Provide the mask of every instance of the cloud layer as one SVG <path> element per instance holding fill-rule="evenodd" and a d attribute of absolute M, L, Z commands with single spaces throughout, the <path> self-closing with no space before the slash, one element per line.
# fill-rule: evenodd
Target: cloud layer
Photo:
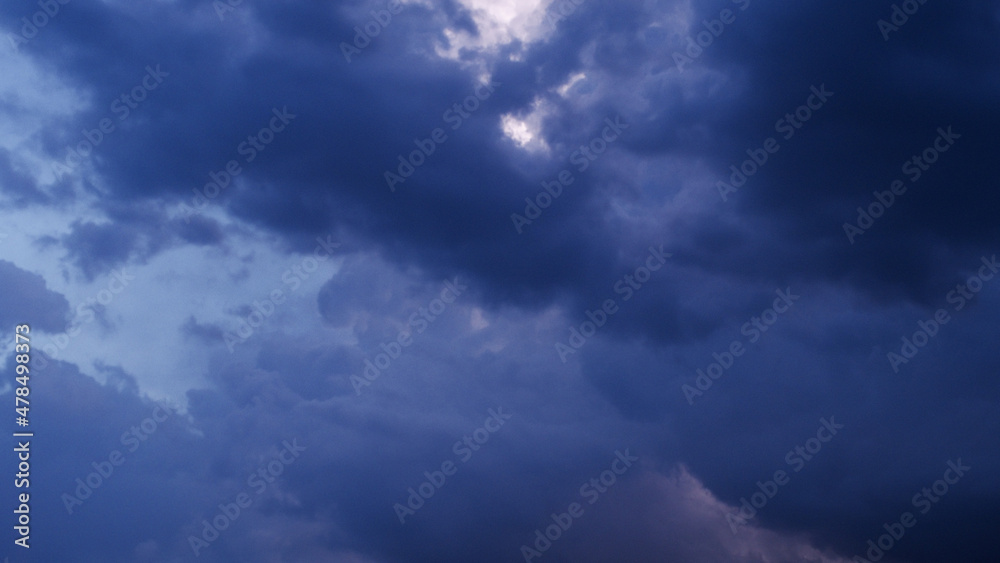
<path fill-rule="evenodd" d="M 7 374 L 15 370 L 13 326 L 32 326 L 34 461 L 32 558 L 55 561 L 579 561 L 849 561 L 882 542 L 883 562 L 991 561 L 998 505 L 996 317 L 1000 306 L 995 173 L 998 11 L 976 1 L 787 5 L 755 1 L 620 1 L 199 2 L 184 0 L 139 5 L 117 2 L 53 4 L 9 3 L 0 8 L 8 50 L 0 63 L 15 85 L 0 89 L 0 203 L 8 220 L 0 228 L 0 308 Z M 544 551 L 536 541 L 574 502 L 583 512 Z M 900 538 L 880 539 L 908 511 L 917 523 Z M 942 492 L 950 462 L 972 468 Z M 612 461 L 626 449 L 639 460 L 619 474 Z M 497 430 L 487 420 L 499 409 L 511 415 Z"/>

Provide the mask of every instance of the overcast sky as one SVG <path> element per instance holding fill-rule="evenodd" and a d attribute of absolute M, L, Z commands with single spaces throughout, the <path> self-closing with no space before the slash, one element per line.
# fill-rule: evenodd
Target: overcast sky
<path fill-rule="evenodd" d="M 10 562 L 571 562 L 700 563 L 995 562 L 1000 513 L 999 190 L 1000 6 L 971 0 L 796 2 L 756 0 L 282 0 L 16 0 L 0 4 L 0 352 L 3 404 L 15 407 L 15 325 L 30 325 L 31 549 L 7 543 Z M 14 527 L 17 490 L 9 480 L 0 506 Z M 13 436 L 0 465 L 12 480 L 18 465 Z"/>

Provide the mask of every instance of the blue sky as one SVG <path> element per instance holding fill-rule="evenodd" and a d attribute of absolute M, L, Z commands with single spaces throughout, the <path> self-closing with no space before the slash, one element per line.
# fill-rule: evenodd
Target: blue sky
<path fill-rule="evenodd" d="M 954 1 L 787 4 L 767 1 L 417 0 L 358 2 L 157 0 L 153 1 L 8 1 L 0 9 L 0 315 L 5 401 L 15 403 L 15 325 L 31 326 L 31 549 L 7 544 L 10 561 L 139 562 L 714 562 L 996 561 L 994 533 L 1000 523 L 997 315 L 1000 310 L 996 173 L 999 9 L 987 2 Z M 16 474 L 16 453 L 1 463 Z"/>

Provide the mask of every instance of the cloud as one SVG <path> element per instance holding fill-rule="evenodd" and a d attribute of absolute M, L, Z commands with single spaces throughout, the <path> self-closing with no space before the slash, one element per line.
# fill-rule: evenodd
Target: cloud
<path fill-rule="evenodd" d="M 15 325 L 27 324 L 33 328 L 53 332 L 63 331 L 67 325 L 69 314 L 69 304 L 64 296 L 47 288 L 47 284 L 42 276 L 21 269 L 10 262 L 0 259 L 0 283 L 5 289 L 0 300 L 0 324 L 10 330 Z"/>
<path fill-rule="evenodd" d="M 60 455 L 40 463 L 39 529 L 55 530 L 79 561 L 173 561 L 190 556 L 189 538 L 247 486 L 247 478 L 296 437 L 308 448 L 200 558 L 213 560 L 505 561 L 627 441 L 645 464 L 593 507 L 545 558 L 571 561 L 843 561 L 908 507 L 913 494 L 939 477 L 942 463 L 962 455 L 975 469 L 888 555 L 903 561 L 991 561 L 988 522 L 996 521 L 996 412 L 995 287 L 988 284 L 959 312 L 947 300 L 998 248 L 993 162 L 997 152 L 995 10 L 971 1 L 928 3 L 886 42 L 876 25 L 892 6 L 676 1 L 581 2 L 556 22 L 545 22 L 546 2 L 409 1 L 349 63 L 341 50 L 385 3 L 327 4 L 297 0 L 240 4 L 222 18 L 205 2 L 67 4 L 4 68 L 32 86 L 3 91 L 0 183 L 18 235 L 2 244 L 0 321 L 57 333 L 67 329 L 68 296 L 100 296 L 91 283 L 116 268 L 135 268 L 135 285 L 101 315 L 114 330 L 88 332 L 32 391 L 49 402 L 36 413 Z M 186 404 L 70 519 L 56 499 L 156 408 L 146 393 L 171 396 Z M 732 535 L 724 517 L 831 415 L 847 426 L 740 534 Z M 499 405 L 516 415 L 403 527 L 392 509 Z M 943 306 L 955 315 L 897 375 L 885 359 Z M 277 287 L 287 299 L 230 354 L 224 340 Z M 563 362 L 557 349 L 610 298 L 620 309 Z M 844 231 L 898 180 L 907 187 L 852 241 Z M 300 276 L 318 239 L 343 241 L 351 250 Z M 447 280 L 469 288 L 421 325 Z M 39 8 L 5 4 L 0 11 L 11 33 Z M 690 405 L 683 391 L 715 363 L 720 372 Z M 97 146 L 66 174 L 52 170 L 85 141 Z M 639 284 L 651 246 L 672 256 Z M 802 296 L 789 311 L 776 314 L 776 290 Z M 558 197 L 537 199 L 563 171 L 571 177 Z M 223 184 L 193 216 L 185 210 L 214 183 Z M 414 170 L 391 191 L 384 175 L 401 172 L 401 158 Z M 601 135 L 609 119 L 628 124 L 613 143 Z M 48 560 L 68 558 L 55 541 L 38 544 Z M 934 148 L 942 128 L 959 134 L 947 151 Z M 510 217 L 540 211 L 520 235 Z M 96 143 L 87 140 L 105 119 L 115 126 Z M 116 529 L 116 541 L 103 541 L 98 525 Z M 740 184 L 722 200 L 718 183 Z M 737 16 L 719 30 L 723 8 Z M 147 87 L 150 67 L 164 80 Z M 817 88 L 832 93 L 814 108 Z M 675 53 L 693 58 L 682 72 Z M 414 344 L 393 351 L 406 334 Z"/>

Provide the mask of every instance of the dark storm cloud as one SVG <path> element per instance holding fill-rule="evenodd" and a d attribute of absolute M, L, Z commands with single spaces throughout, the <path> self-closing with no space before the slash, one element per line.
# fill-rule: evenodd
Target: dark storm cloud
<path fill-rule="evenodd" d="M 77 266 L 88 280 L 128 263 L 144 263 L 154 255 L 180 243 L 186 243 L 201 246 L 222 244 L 225 238 L 223 230 L 215 220 L 196 216 L 187 219 L 167 219 L 161 211 L 153 210 L 145 205 L 118 205 L 106 210 L 109 221 L 100 223 L 77 221 L 71 225 L 71 231 L 59 239 L 67 252 L 67 258 Z M 47 247 L 54 241 L 42 238 L 41 243 Z"/>
<path fill-rule="evenodd" d="M 437 331 L 357 399 L 348 382 L 366 358 L 354 348 L 318 347 L 286 338 L 249 356 L 251 365 L 212 365 L 211 389 L 190 392 L 192 424 L 207 437 L 197 440 L 180 431 L 156 455 L 163 465 L 142 467 L 159 479 L 140 491 L 163 516 L 156 528 L 143 517 L 125 529 L 128 542 L 79 544 L 83 551 L 127 561 L 125 548 L 183 554 L 198 517 L 239 490 L 241 476 L 290 433 L 309 445 L 310 455 L 283 482 L 290 495 L 269 499 L 207 552 L 207 557 L 261 559 L 287 549 L 352 550 L 400 561 L 509 561 L 540 524 L 617 445 L 595 424 L 560 433 L 576 413 L 567 397 L 589 405 L 591 388 L 616 409 L 599 422 L 635 433 L 662 473 L 680 461 L 724 502 L 736 506 L 830 415 L 847 426 L 755 519 L 755 524 L 810 537 L 842 554 L 854 554 L 958 456 L 975 468 L 889 555 L 905 561 L 988 561 L 996 495 L 986 476 L 996 473 L 995 350 L 995 289 L 951 324 L 896 378 L 884 356 L 936 308 L 979 258 L 997 251 L 995 168 L 997 17 L 975 2 L 929 2 L 886 42 L 875 24 L 890 13 L 891 3 L 786 5 L 753 0 L 688 69 L 678 73 L 671 54 L 686 47 L 685 36 L 651 29 L 648 22 L 683 5 L 665 2 L 585 3 L 545 41 L 530 45 L 522 57 L 489 60 L 496 91 L 455 131 L 442 114 L 475 90 L 475 72 L 431 55 L 443 23 L 471 30 L 470 14 L 450 2 L 441 13 L 409 5 L 355 61 L 346 63 L 339 47 L 368 16 L 325 4 L 294 2 L 243 5 L 221 23 L 207 2 L 134 7 L 72 4 L 23 51 L 89 94 L 95 105 L 42 134 L 43 147 L 56 160 L 106 117 L 116 124 L 88 162 L 111 191 L 99 204 L 108 222 L 77 221 L 61 240 L 71 260 L 88 278 L 128 261 L 140 262 L 175 244 L 223 244 L 222 227 L 200 216 L 183 223 L 160 208 L 186 203 L 233 159 L 243 170 L 210 204 L 308 251 L 319 234 L 344 231 L 379 259 L 355 255 L 319 293 L 316 307 L 328 325 L 350 328 L 368 357 L 433 293 L 437 280 L 465 274 L 475 291 L 433 327 Z M 663 545 L 657 520 L 656 479 L 645 475 L 624 486 L 610 514 L 646 514 L 634 529 L 600 514 L 579 529 L 639 538 L 618 552 L 567 537 L 564 553 L 593 558 L 724 561 L 740 549 L 697 552 Z M 390 508 L 500 396 L 526 421 L 514 426 L 403 529 Z M 660 243 L 674 256 L 566 367 L 551 348 L 569 327 L 504 325 L 503 314 L 527 323 L 557 304 L 575 327 Z M 630 129 L 520 236 L 509 218 L 570 163 L 570 155 L 619 115 Z M 789 287 L 803 298 L 691 406 L 680 388 L 742 336 L 742 324 L 768 307 L 774 290 Z M 962 137 L 852 245 L 841 227 L 904 173 L 901 166 L 950 125 Z M 69 369 L 58 380 L 91 400 L 113 430 L 147 415 L 135 392 L 88 383 Z M 526 154 L 501 135 L 499 116 L 529 112 L 536 97 L 548 104 L 541 130 L 551 155 Z M 782 147 L 726 202 L 715 187 L 769 136 Z M 383 177 L 440 126 L 449 137 L 392 193 Z M 824 85 L 835 94 L 786 140 L 775 124 Z M 160 65 L 169 76 L 122 120 L 114 101 L 142 83 L 147 65 Z M 249 538 L 266 524 L 294 533 L 301 547 L 252 553 Z M 239 149 L 283 108 L 296 117 L 251 159 Z M 692 34 L 737 3 L 693 2 Z M 498 326 L 489 338 L 469 330 L 468 309 L 480 303 Z M 553 91 L 577 71 L 587 73 L 580 100 L 566 100 Z M 79 426 L 83 407 L 69 401 L 49 423 Z M 109 487 L 92 505 L 112 520 L 111 506 L 129 505 Z M 181 330 L 202 338 L 219 332 L 190 318 Z M 84 462 L 104 451 L 78 429 Z M 195 503 L 172 476 L 196 474 Z M 30 275 L 5 265 L 9 278 L 45 292 Z M 779 537 L 769 560 L 808 560 L 785 551 Z M 0 164 L 6 183 L 24 182 L 6 160 Z M 577 365 L 590 387 L 561 379 Z M 708 525 L 696 537 L 708 544 L 720 531 Z M 22 7 L 3 6 L 7 22 L 22 17 Z M 70 483 L 75 465 L 48 481 Z"/>
<path fill-rule="evenodd" d="M 706 52 L 698 64 L 723 70 L 740 70 L 739 100 L 719 129 L 724 141 L 712 152 L 720 180 L 729 177 L 728 166 L 747 160 L 746 149 L 758 149 L 766 137 L 774 137 L 783 146 L 729 201 L 751 214 L 765 216 L 770 232 L 781 233 L 788 258 L 764 261 L 754 267 L 735 252 L 703 258 L 738 262 L 733 270 L 785 275 L 793 271 L 825 279 L 834 277 L 877 294 L 891 286 L 893 295 L 925 302 L 941 290 L 939 268 L 956 269 L 968 255 L 928 256 L 926 248 L 940 243 L 979 252 L 997 238 L 996 223 L 988 217 L 997 204 L 994 193 L 975 189 L 994 177 L 989 156 L 998 149 L 994 134 L 998 114 L 986 106 L 985 96 L 997 74 L 983 54 L 997 49 L 985 36 L 989 31 L 987 7 L 973 3 L 928 4 L 886 43 L 874 23 L 890 13 L 890 4 L 843 8 L 830 5 L 779 7 L 755 1 L 743 21 L 736 21 Z M 849 245 L 840 225 L 857 219 L 856 207 L 870 204 L 873 190 L 886 191 L 896 178 L 911 187 L 853 247 Z M 811 86 L 824 84 L 836 95 L 788 140 L 774 130 L 776 121 L 805 103 Z M 907 160 L 933 145 L 939 128 L 951 126 L 962 138 L 913 184 L 900 169 Z M 671 132 L 670 124 L 656 124 L 658 131 Z M 705 111 L 721 111 L 713 103 Z"/>
<path fill-rule="evenodd" d="M 72 232 L 63 238 L 63 243 L 69 255 L 84 274 L 90 280 L 113 267 L 126 261 L 139 250 L 140 236 L 138 232 L 125 226 L 112 223 L 101 224 L 77 222 L 72 227 Z"/>
<path fill-rule="evenodd" d="M 922 527 L 892 552 L 905 561 L 931 561 L 944 555 L 985 561 L 983 522 L 995 521 L 996 513 L 984 508 L 975 491 L 986 483 L 972 473 L 924 518 L 911 503 L 912 497 L 938 478 L 947 461 L 957 458 L 992 469 L 1000 462 L 993 453 L 996 419 L 981 415 L 993 401 L 977 401 L 977 396 L 995 396 L 996 355 L 976 344 L 992 323 L 985 312 L 958 314 L 935 336 L 933 348 L 921 350 L 902 377 L 893 375 L 881 345 L 898 348 L 901 335 L 911 335 L 925 315 L 916 309 L 902 314 L 871 303 L 872 313 L 837 311 L 838 296 L 827 293 L 796 305 L 753 345 L 736 326 L 723 328 L 697 348 L 670 347 L 659 353 L 590 341 L 582 359 L 586 376 L 626 415 L 648 421 L 661 421 L 672 430 L 663 434 L 662 456 L 680 458 L 722 500 L 734 506 L 757 491 L 756 482 L 770 480 L 776 470 L 786 470 L 793 479 L 758 515 L 755 523 L 796 533 L 807 532 L 844 554 L 860 553 L 865 539 L 877 537 L 882 524 L 908 510 L 917 515 Z M 797 471 L 787 456 L 816 434 L 822 416 L 846 427 L 811 460 Z M 704 371 L 726 353 L 734 339 L 744 343 L 745 353 L 720 361 L 731 366 L 689 405 L 681 385 L 694 386 L 698 370 Z M 961 540 L 939 528 L 944 519 L 958 519 L 968 534 Z M 985 308 L 996 306 L 995 296 Z M 825 319 L 821 329 L 814 321 Z"/>
<path fill-rule="evenodd" d="M 45 281 L 41 276 L 18 268 L 11 262 L 0 260 L 0 284 L 4 289 L 0 298 L 0 325 L 11 331 L 13 326 L 30 322 L 30 327 L 52 332 L 60 332 L 66 328 L 69 317 L 69 304 L 64 296 L 48 289 Z"/>
<path fill-rule="evenodd" d="M 442 23 L 421 8 L 407 7 L 357 62 L 346 64 L 334 38 L 352 36 L 354 21 L 332 8 L 298 3 L 245 7 L 240 17 L 268 28 L 274 36 L 268 52 L 250 51 L 246 45 L 254 31 L 236 20 L 208 23 L 205 6 L 155 7 L 126 26 L 109 17 L 111 6 L 68 9 L 31 51 L 44 58 L 61 46 L 59 68 L 94 91 L 95 107 L 62 130 L 68 138 L 108 113 L 108 105 L 141 81 L 146 64 L 161 64 L 169 76 L 99 148 L 102 172 L 117 195 L 130 199 L 154 196 L 183 202 L 231 159 L 241 161 L 245 175 L 219 200 L 243 218 L 291 235 L 329 231 L 339 225 L 363 233 L 395 259 L 429 264 L 443 272 L 456 267 L 484 279 L 500 298 L 524 299 L 598 285 L 599 273 L 615 266 L 613 247 L 631 243 L 627 237 L 576 236 L 608 202 L 593 188 L 599 174 L 579 175 L 571 197 L 564 197 L 523 237 L 512 236 L 508 216 L 565 164 L 570 148 L 593 137 L 603 117 L 627 109 L 610 97 L 589 109 L 589 119 L 560 101 L 542 130 L 552 146 L 566 146 L 543 168 L 503 148 L 496 125 L 499 113 L 525 109 L 534 97 L 580 70 L 632 77 L 646 64 L 671 53 L 633 38 L 654 13 L 637 3 L 583 7 L 560 24 L 553 39 L 532 46 L 522 62 L 497 61 L 495 80 L 503 85 L 456 132 L 449 131 L 440 114 L 469 94 L 476 81 L 451 62 L 432 62 L 423 54 L 433 36 L 419 34 Z M 871 289 L 894 285 L 907 298 L 925 298 L 934 279 L 931 264 L 908 241 L 928 239 L 973 245 L 996 233 L 969 230 L 968 210 L 992 208 L 975 189 L 992 174 L 980 156 L 990 152 L 991 112 L 981 94 L 988 59 L 951 48 L 944 55 L 960 58 L 948 77 L 932 72 L 929 44 L 943 44 L 960 22 L 981 20 L 984 6 L 929 6 L 887 44 L 873 25 L 883 9 L 824 6 L 780 8 L 753 2 L 678 81 L 697 80 L 702 69 L 738 73 L 739 79 L 703 100 L 681 100 L 679 90 L 649 91 L 649 101 L 676 110 L 651 122 L 638 112 L 624 117 L 635 124 L 622 146 L 641 155 L 682 153 L 712 161 L 720 179 L 767 136 L 775 136 L 773 121 L 805 102 L 811 85 L 827 84 L 836 94 L 735 197 L 734 205 L 751 213 L 767 212 L 765 236 L 778 232 L 797 241 L 780 260 L 753 260 L 752 268 L 725 246 L 713 253 L 699 241 L 690 251 L 704 268 L 713 261 L 728 262 L 725 274 L 747 273 L 778 280 L 794 270 L 818 278 L 837 272 L 848 282 Z M 932 141 L 935 128 L 951 124 L 963 135 L 960 143 L 854 248 L 842 244 L 842 222 L 854 219 L 853 208 L 869 201 L 873 189 L 884 190 L 907 157 Z M 382 175 L 436 127 L 443 127 L 450 137 L 394 195 L 384 189 Z M 251 162 L 242 162 L 237 147 L 267 124 L 272 107 L 286 107 L 299 117 Z M 706 129 L 712 142 L 693 145 L 659 140 L 688 125 Z M 127 231 L 115 245 L 103 244 L 96 258 L 119 259 L 134 249 Z M 86 21 L 106 27 L 108 37 L 83 39 L 71 31 Z M 930 79 L 962 86 L 923 97 L 910 95 L 931 85 Z M 693 32 L 701 31 L 701 19 L 717 16 L 717 6 L 696 5 Z M 100 235 L 92 226 L 79 234 L 75 252 Z M 583 60 L 582 49 L 594 40 L 595 56 Z M 900 268 L 884 269 L 887 258 L 898 260 Z M 227 60 L 222 44 L 241 55 Z M 64 49 L 81 41 L 93 41 L 86 48 Z M 111 54 L 127 43 L 128 56 Z M 187 240 L 215 241 L 192 233 Z M 965 36 L 986 32 L 980 24 Z M 940 11 L 945 19 L 925 24 Z M 802 49 L 800 39 L 817 38 Z"/>
<path fill-rule="evenodd" d="M 104 387 L 79 373 L 74 366 L 60 362 L 46 370 L 44 375 L 32 379 L 32 395 L 47 398 L 33 403 L 31 422 L 36 436 L 47 435 L 47 439 L 32 441 L 31 505 L 33 518 L 32 553 L 43 559 L 57 560 L 72 559 L 81 561 L 134 560 L 133 552 L 140 543 L 151 541 L 163 546 L 170 542 L 165 522 L 180 524 L 185 517 L 183 505 L 191 489 L 171 484 L 179 467 L 192 468 L 192 458 L 202 457 L 199 446 L 186 431 L 180 415 L 172 414 L 149 434 L 140 432 L 144 438 L 134 446 L 122 436 L 151 416 L 156 404 L 137 396 L 135 383 L 128 374 L 113 366 L 100 366 L 110 380 Z M 83 480 L 96 471 L 91 462 L 107 464 L 111 452 L 116 450 L 124 455 L 124 463 L 118 466 L 90 492 L 81 487 L 82 504 L 70 502 L 73 513 L 68 514 L 62 494 L 75 495 L 76 478 Z M 101 530 L 113 525 L 121 541 L 107 542 Z M 127 518 L 122 517 L 123 507 L 131 507 Z M 141 504 L 131 504 L 138 497 L 144 498 Z"/>
<path fill-rule="evenodd" d="M 238 492 L 251 492 L 255 504 L 200 555 L 200 561 L 255 560 L 265 556 L 252 547 L 261 528 L 287 525 L 291 534 L 307 516 L 295 507 L 301 503 L 287 496 L 302 487 L 309 488 L 309 483 L 293 476 L 293 465 L 281 480 L 270 484 L 262 491 L 247 483 L 248 476 L 275 459 L 285 440 L 298 439 L 297 446 L 316 449 L 319 444 L 302 440 L 330 431 L 327 423 L 303 410 L 302 400 L 271 372 L 231 367 L 217 379 L 233 381 L 220 392 L 191 392 L 189 414 L 180 413 L 170 405 L 139 396 L 134 378 L 117 366 L 97 366 L 109 381 L 103 385 L 80 373 L 74 366 L 58 361 L 32 382 L 32 394 L 44 398 L 31 410 L 33 431 L 51 438 L 32 441 L 32 549 L 39 560 L 110 561 L 175 561 L 193 558 L 189 537 L 202 534 L 202 519 L 213 520 L 220 503 L 232 503 Z M 274 554 L 289 548 L 266 541 L 260 544 Z M 109 541 L 102 531 L 110 526 L 116 531 L 115 541 Z M 111 459 L 124 461 L 107 469 Z M 288 424 L 297 417 L 304 425 Z M 317 541 L 311 536 L 305 550 Z"/>
<path fill-rule="evenodd" d="M 235 214 L 288 234 L 330 231 L 332 225 L 345 224 L 377 240 L 408 240 L 398 250 L 421 260 L 434 256 L 480 271 L 488 278 L 514 279 L 513 291 L 522 294 L 541 281 L 533 268 L 518 265 L 549 261 L 563 252 L 539 235 L 528 241 L 525 260 L 497 251 L 511 240 L 508 213 L 522 198 L 510 195 L 510 186 L 524 186 L 521 191 L 535 193 L 537 181 L 524 179 L 505 159 L 497 160 L 497 115 L 515 103 L 528 103 L 523 86 L 513 82 L 508 95 L 502 86 L 449 139 L 394 198 L 384 187 L 383 172 L 398 165 L 397 155 L 412 152 L 414 138 L 426 138 L 435 127 L 449 128 L 441 119 L 443 112 L 472 93 L 477 81 L 451 63 L 430 63 L 423 55 L 407 54 L 402 57 L 373 50 L 366 59 L 348 67 L 329 40 L 292 39 L 281 33 L 288 19 L 302 11 L 317 17 L 320 8 L 285 4 L 268 24 L 279 34 L 269 53 L 240 56 L 234 69 L 216 48 L 224 40 L 243 42 L 241 32 L 226 28 L 196 26 L 178 33 L 198 37 L 198 56 L 178 44 L 165 43 L 165 26 L 178 19 L 166 14 L 145 40 L 132 46 L 126 59 L 106 51 L 137 34 L 134 22 L 120 29 L 107 20 L 111 37 L 60 58 L 56 64 L 94 91 L 95 107 L 61 129 L 65 138 L 48 140 L 54 157 L 62 158 L 62 147 L 74 141 L 80 128 L 93 127 L 110 112 L 108 108 L 141 79 L 146 64 L 160 64 L 169 75 L 97 149 L 102 161 L 95 165 L 121 200 L 155 196 L 188 202 L 192 189 L 203 185 L 231 159 L 240 159 L 239 144 L 268 124 L 272 107 L 285 108 L 299 117 L 251 162 L 242 162 L 247 189 L 233 188 L 218 201 L 230 199 Z M 427 14 L 415 7 L 407 20 L 399 16 L 399 26 L 430 25 Z M 104 244 L 108 258 L 123 258 L 131 244 L 126 233 L 116 249 Z M 54 31 L 39 48 L 73 40 Z M 400 37 L 387 34 L 379 44 L 403 48 Z M 453 253 L 455 242 L 476 250 L 458 258 Z M 74 16 L 67 10 L 61 28 L 75 25 Z M 455 198 L 472 190 L 478 195 L 459 204 Z M 304 60 L 294 56 L 297 48 L 310 53 Z M 568 252 L 583 253 L 579 242 Z M 559 274 L 564 284 L 575 274 Z M 346 38 L 351 27 L 340 22 Z M 101 17 L 97 7 L 88 17 Z M 109 67 L 108 59 L 122 62 Z"/>

